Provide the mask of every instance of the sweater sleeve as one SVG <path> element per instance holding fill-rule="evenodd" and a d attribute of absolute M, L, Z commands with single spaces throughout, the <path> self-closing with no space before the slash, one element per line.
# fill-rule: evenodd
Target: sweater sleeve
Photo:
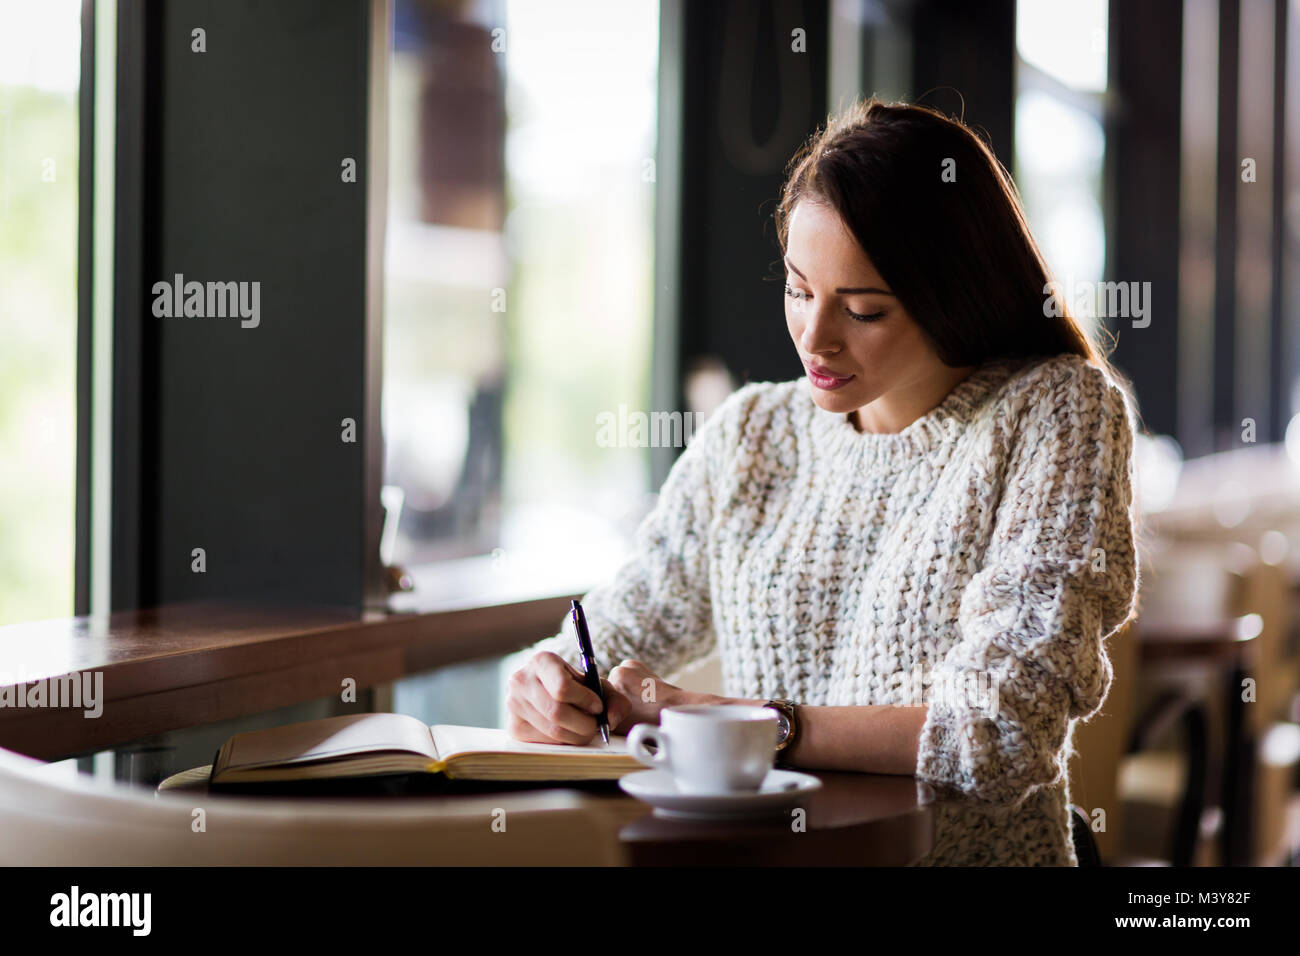
<path fill-rule="evenodd" d="M 580 598 L 598 663 L 603 673 L 627 659 L 637 659 L 663 677 L 709 652 L 714 645 L 709 560 L 711 525 L 715 512 L 715 484 L 734 443 L 733 421 L 739 404 L 753 387 L 749 385 L 732 394 L 699 426 L 665 479 L 655 504 L 636 530 L 630 554 L 611 580 Z M 558 634 L 533 646 L 532 651 L 551 651 L 578 667 L 578 644 L 570 616 L 563 617 Z"/>
<path fill-rule="evenodd" d="M 1065 771 L 1062 753 L 1071 719 L 1088 717 L 1100 708 L 1114 677 L 1103 641 L 1133 617 L 1138 578 L 1131 484 L 1133 430 L 1127 397 L 1101 370 L 1078 364 L 1070 373 L 1051 372 L 1027 391 L 1023 413 L 1028 417 L 1014 444 L 985 562 L 962 592 L 958 615 L 960 639 L 934 669 L 928 712 L 919 741 L 917 779 L 990 805 L 1017 805 L 1038 787 L 1056 783 Z"/>

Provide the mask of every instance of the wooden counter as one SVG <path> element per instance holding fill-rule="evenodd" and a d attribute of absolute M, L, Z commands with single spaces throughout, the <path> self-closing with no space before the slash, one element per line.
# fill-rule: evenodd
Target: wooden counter
<path fill-rule="evenodd" d="M 405 613 L 322 607 L 292 607 L 233 604 L 188 604 L 102 616 L 70 618 L 0 627 L 0 691 L 10 703 L 24 686 L 74 673 L 102 681 L 102 714 L 86 717 L 86 708 L 0 706 L 0 747 L 45 760 L 56 760 L 113 747 L 149 735 L 251 714 L 340 693 L 345 677 L 354 679 L 358 690 L 452 663 L 509 654 L 553 633 L 577 593 L 476 607 L 430 607 Z"/>

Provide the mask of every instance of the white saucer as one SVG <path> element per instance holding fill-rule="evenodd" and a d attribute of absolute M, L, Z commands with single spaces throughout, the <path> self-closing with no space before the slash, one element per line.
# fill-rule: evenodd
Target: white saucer
<path fill-rule="evenodd" d="M 650 769 L 625 775 L 619 779 L 619 787 L 630 795 L 652 805 L 656 816 L 674 819 L 721 820 L 726 819 L 744 819 L 769 816 L 798 804 L 808 794 L 821 788 L 821 781 L 816 777 L 799 772 L 774 768 L 769 771 L 758 791 L 720 794 L 691 794 L 680 791 L 670 771 L 662 769 Z"/>

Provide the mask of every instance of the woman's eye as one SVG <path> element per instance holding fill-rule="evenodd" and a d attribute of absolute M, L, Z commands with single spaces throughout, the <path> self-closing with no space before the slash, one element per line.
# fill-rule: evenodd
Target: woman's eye
<path fill-rule="evenodd" d="M 860 314 L 846 308 L 845 310 L 853 319 L 863 322 L 874 322 L 883 318 L 887 314 L 883 311 L 866 314 Z M 795 290 L 787 282 L 785 285 L 785 294 L 792 299 L 801 300 L 805 300 L 809 298 L 809 294 L 799 290 Z"/>
<path fill-rule="evenodd" d="M 860 314 L 846 309 L 849 315 L 856 320 L 866 322 L 872 322 L 877 321 L 884 317 L 886 313 L 883 311 L 867 314 Z"/>

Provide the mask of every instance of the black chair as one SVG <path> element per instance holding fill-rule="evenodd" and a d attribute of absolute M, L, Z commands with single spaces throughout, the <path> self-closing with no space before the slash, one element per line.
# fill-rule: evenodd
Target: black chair
<path fill-rule="evenodd" d="M 1194 858 L 1207 794 L 1209 753 L 1208 722 L 1205 704 L 1195 696 L 1178 690 L 1167 690 L 1153 703 L 1139 721 L 1127 744 L 1127 753 L 1132 754 L 1151 749 L 1175 728 L 1181 727 L 1186 765 L 1185 783 L 1170 843 L 1168 864 L 1177 867 L 1191 866 Z M 1067 805 L 1071 820 L 1071 836 L 1080 867 L 1103 866 L 1089 817 L 1083 809 L 1072 803 Z M 1119 860 L 1118 865 L 1133 865 L 1131 860 Z"/>
<path fill-rule="evenodd" d="M 1169 862 L 1175 867 L 1192 866 L 1200 830 L 1201 817 L 1205 807 L 1208 778 L 1208 720 L 1204 703 L 1192 695 L 1176 690 L 1168 690 L 1151 705 L 1133 733 L 1128 748 L 1130 754 L 1153 748 L 1168 732 L 1181 725 L 1183 732 L 1183 746 L 1186 757 L 1186 780 L 1170 844 Z"/>
<path fill-rule="evenodd" d="M 1067 806 L 1070 814 L 1072 837 L 1079 867 L 1101 867 L 1101 862 L 1099 850 L 1087 815 L 1080 807 L 1072 803 Z"/>

